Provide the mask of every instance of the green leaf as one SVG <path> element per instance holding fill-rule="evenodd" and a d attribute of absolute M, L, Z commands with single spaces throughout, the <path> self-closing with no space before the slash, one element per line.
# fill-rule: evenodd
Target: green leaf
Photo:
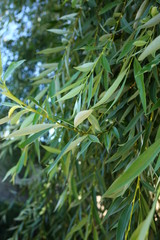
<path fill-rule="evenodd" d="M 107 72 L 111 73 L 111 71 L 109 63 L 106 57 L 103 55 L 102 58 L 102 64 L 104 68 Z"/>
<path fill-rule="evenodd" d="M 142 133 L 138 133 L 138 134 L 128 141 L 122 146 L 118 148 L 117 152 L 110 158 L 106 161 L 109 162 L 107 163 L 112 162 L 116 160 L 121 157 L 121 156 L 129 151 L 133 146 L 139 138 L 140 137 Z"/>
<path fill-rule="evenodd" d="M 0 121 L 0 125 L 1 125 L 9 121 L 10 119 L 8 116 L 7 117 L 1 118 Z"/>
<path fill-rule="evenodd" d="M 67 197 L 67 187 L 60 196 L 60 197 L 54 211 L 54 213 L 57 209 L 60 210 L 60 209 L 63 205 Z"/>
<path fill-rule="evenodd" d="M 74 68 L 79 71 L 82 72 L 89 72 L 93 67 L 95 63 L 93 62 L 89 62 L 87 63 L 86 63 L 82 65 L 75 67 Z"/>
<path fill-rule="evenodd" d="M 142 222 L 140 224 L 134 232 L 131 237 L 131 240 L 145 240 L 149 230 L 149 228 L 151 224 L 155 210 L 157 200 L 157 196 L 153 204 L 152 208 L 149 213 L 146 219 Z"/>
<path fill-rule="evenodd" d="M 132 209 L 132 205 L 130 205 L 126 207 L 123 211 L 120 216 L 120 218 L 118 222 L 117 232 L 116 233 L 116 240 L 123 240 L 124 238 L 125 231 L 127 227 L 130 217 L 131 209 Z"/>
<path fill-rule="evenodd" d="M 123 46 L 120 54 L 118 60 L 117 58 L 117 62 L 119 62 L 119 60 L 126 56 L 128 55 L 126 54 L 130 54 L 129 53 L 133 48 L 134 39 L 133 41 L 131 38 L 132 34 L 127 41 L 126 40 Z"/>
<path fill-rule="evenodd" d="M 146 41 L 140 40 L 138 40 L 134 42 L 133 45 L 137 47 L 140 47 L 146 45 Z"/>
<path fill-rule="evenodd" d="M 22 115 L 23 115 L 29 111 L 27 110 L 21 110 L 21 111 L 13 115 L 11 119 L 11 124 L 16 124 Z"/>
<path fill-rule="evenodd" d="M 160 13 L 158 14 L 152 18 L 143 25 L 142 24 L 141 28 L 149 28 L 154 26 L 160 23 Z"/>
<path fill-rule="evenodd" d="M 133 116 L 133 118 L 129 123 L 125 129 L 123 134 L 126 135 L 136 124 L 141 117 L 143 113 L 143 110 L 142 110 L 136 114 L 134 118 Z"/>
<path fill-rule="evenodd" d="M 79 224 L 74 225 L 65 238 L 65 240 L 70 240 L 75 232 L 79 231 L 85 224 L 86 226 L 86 224 L 88 220 L 88 216 L 84 218 L 79 222 L 77 223 Z"/>
<path fill-rule="evenodd" d="M 50 128 L 50 127 L 46 129 L 39 132 L 35 134 L 34 134 L 28 138 L 26 139 L 28 140 L 26 140 L 19 145 L 20 148 L 23 148 L 28 145 L 35 141 L 36 139 L 40 137 L 47 132 Z"/>
<path fill-rule="evenodd" d="M 60 35 L 58 34 L 63 35 L 68 33 L 68 31 L 67 30 L 59 29 L 50 29 L 47 31 Z"/>
<path fill-rule="evenodd" d="M 146 94 L 144 82 L 144 77 L 142 73 L 141 75 L 137 74 L 141 71 L 141 66 L 135 57 L 134 62 L 134 75 L 137 86 L 139 91 L 140 97 L 145 114 L 146 112 Z"/>
<path fill-rule="evenodd" d="M 101 131 L 99 123 L 95 116 L 91 114 L 88 118 L 89 122 L 93 125 L 91 126 L 98 131 Z"/>
<path fill-rule="evenodd" d="M 75 16 L 77 16 L 77 13 L 71 13 L 73 14 L 68 14 L 61 17 L 60 20 L 71 20 L 75 19 Z"/>
<path fill-rule="evenodd" d="M 99 15 L 101 15 L 105 13 L 110 10 L 116 6 L 118 6 L 116 5 L 122 2 L 119 0 L 115 1 L 113 1 L 108 3 L 100 10 Z"/>
<path fill-rule="evenodd" d="M 160 36 L 157 37 L 147 46 L 143 52 L 139 57 L 138 60 L 140 61 L 144 60 L 147 56 L 151 54 L 155 54 L 155 53 L 159 48 L 160 50 Z"/>
<path fill-rule="evenodd" d="M 101 144 L 97 136 L 89 134 L 88 137 L 91 142 L 93 142 Z"/>
<path fill-rule="evenodd" d="M 92 74 L 89 80 L 89 84 L 88 93 L 88 101 L 87 99 L 88 106 L 89 108 L 92 96 L 93 80 L 93 74 Z"/>
<path fill-rule="evenodd" d="M 2 181 L 3 183 L 10 175 L 14 175 L 16 172 L 16 167 L 18 166 L 15 166 L 10 169 L 9 170 L 6 174 Z"/>
<path fill-rule="evenodd" d="M 58 63 L 43 63 L 40 67 L 48 69 L 49 68 L 56 69 L 58 67 Z"/>
<path fill-rule="evenodd" d="M 15 131 L 8 136 L 7 138 L 16 137 L 28 135 L 36 133 L 46 129 L 52 128 L 56 128 L 60 126 L 56 124 L 36 124 L 31 126 L 30 126 L 20 129 L 16 131 Z"/>
<path fill-rule="evenodd" d="M 36 81 L 34 80 L 39 80 L 43 78 L 53 71 L 55 69 L 50 68 L 46 70 L 41 72 L 37 77 L 31 78 L 31 80 Z"/>
<path fill-rule="evenodd" d="M 160 167 L 160 154 L 158 158 L 155 166 L 154 169 L 155 173 Z"/>
<path fill-rule="evenodd" d="M 68 99 L 72 98 L 80 93 L 80 91 L 84 88 L 84 84 L 81 85 L 73 89 L 68 93 L 59 99 L 57 100 L 60 101 L 64 101 Z"/>
<path fill-rule="evenodd" d="M 45 49 L 41 51 L 38 52 L 38 54 L 48 54 L 57 53 L 63 51 L 65 48 L 65 46 L 60 46 L 58 47 Z"/>
<path fill-rule="evenodd" d="M 80 137 L 69 144 L 67 148 L 65 150 L 63 155 L 72 150 L 76 147 L 77 147 L 77 145 L 83 141 L 85 140 L 83 139 L 86 139 L 88 135 L 86 135 L 81 137 Z"/>
<path fill-rule="evenodd" d="M 17 62 L 12 62 L 6 71 L 4 75 L 4 80 L 8 80 L 7 79 L 15 70 L 17 68 L 26 60 L 22 60 Z"/>
<path fill-rule="evenodd" d="M 95 108 L 103 104 L 108 100 L 118 87 L 125 76 L 127 71 L 127 68 L 126 70 L 120 73 L 117 78 L 112 85 L 107 91 L 100 101 L 96 103 L 93 107 L 94 108 Z"/>
<path fill-rule="evenodd" d="M 75 137 L 74 137 L 71 139 L 70 140 L 65 146 L 62 150 L 60 154 L 58 155 L 53 164 L 52 163 L 48 170 L 48 174 L 51 174 L 54 168 L 55 168 L 62 157 L 64 155 L 75 148 L 80 143 L 86 138 L 87 138 L 88 135 L 80 137 L 79 138 L 74 141 L 73 141 Z"/>
<path fill-rule="evenodd" d="M 41 145 L 45 150 L 51 153 L 52 153 L 58 154 L 62 151 L 58 149 L 53 147 L 42 145 Z"/>
<path fill-rule="evenodd" d="M 74 122 L 74 126 L 76 127 L 80 124 L 86 119 L 90 116 L 93 111 L 92 109 L 88 110 L 84 110 L 79 112 L 75 117 Z"/>
<path fill-rule="evenodd" d="M 104 197 L 108 197 L 110 198 L 117 193 L 117 195 L 121 195 L 121 194 L 120 190 L 127 185 L 130 185 L 132 181 L 146 169 L 153 161 L 157 155 L 160 151 L 160 139 L 153 144 L 144 152 L 127 168 L 125 172 L 118 177 L 109 188 L 103 196 Z"/>
<path fill-rule="evenodd" d="M 21 172 L 20 171 L 22 170 L 22 168 L 25 164 L 28 154 L 28 150 L 26 149 L 24 150 L 23 151 L 23 152 L 16 166 L 16 172 L 17 174 Z"/>

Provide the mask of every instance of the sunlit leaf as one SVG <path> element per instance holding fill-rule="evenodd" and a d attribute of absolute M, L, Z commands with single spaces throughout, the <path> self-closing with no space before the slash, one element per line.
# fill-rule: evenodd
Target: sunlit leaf
<path fill-rule="evenodd" d="M 160 23 L 160 13 L 158 14 L 152 18 L 143 25 L 142 24 L 141 28 L 149 28 L 154 26 Z"/>
<path fill-rule="evenodd" d="M 128 184 L 128 185 L 140 174 L 150 165 L 160 151 L 159 144 L 160 146 L 160 139 L 154 143 L 142 154 L 133 162 L 127 170 L 116 179 L 103 196 L 104 197 L 112 197 L 113 195 L 114 194 L 121 195 L 122 192 L 118 191 L 121 189 L 126 185 Z"/>
<path fill-rule="evenodd" d="M 17 68 L 22 64 L 23 64 L 25 60 L 23 60 L 16 62 L 12 62 L 6 71 L 3 78 L 5 79 L 3 80 L 7 80 L 7 79 L 16 69 Z"/>
<path fill-rule="evenodd" d="M 59 99 L 57 100 L 60 101 L 64 101 L 68 99 L 72 98 L 80 93 L 81 89 L 82 90 L 84 86 L 84 84 L 81 85 L 73 89 L 68 93 Z"/>
<path fill-rule="evenodd" d="M 88 110 L 84 110 L 79 112 L 75 117 L 74 122 L 74 126 L 76 127 L 80 124 L 86 119 L 90 116 L 93 111 L 92 109 Z"/>
<path fill-rule="evenodd" d="M 33 134 L 49 128 L 56 128 L 59 126 L 56 124 L 36 124 L 31 126 L 30 126 L 23 128 L 22 128 L 19 130 L 15 131 L 8 136 L 8 138 L 15 137 L 23 136 Z"/>
<path fill-rule="evenodd" d="M 88 62 L 90 63 L 86 63 L 82 65 L 75 67 L 74 68 L 79 71 L 84 72 L 89 72 L 93 67 L 95 63 L 93 62 Z"/>
<path fill-rule="evenodd" d="M 159 48 L 160 50 L 160 36 L 157 37 L 147 46 L 143 52 L 139 57 L 138 60 L 140 61 L 144 60 L 147 56 L 151 54 L 155 54 L 155 53 Z"/>

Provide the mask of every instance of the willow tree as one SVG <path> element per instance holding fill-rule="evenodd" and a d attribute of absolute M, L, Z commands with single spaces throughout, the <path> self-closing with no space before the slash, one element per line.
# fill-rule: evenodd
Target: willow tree
<path fill-rule="evenodd" d="M 46 56 L 46 62 L 42 62 L 40 74 L 32 77 L 29 83 L 32 89 L 27 98 L 23 98 L 23 91 L 19 99 L 9 90 L 8 77 L 24 62 L 22 61 L 12 63 L 3 75 L 0 86 L 2 94 L 12 101 L 4 105 L 9 107 L 8 115 L 0 120 L 1 124 L 7 123 L 10 134 L 3 139 L 3 151 L 10 146 L 21 150 L 21 155 L 14 166 L 7 172 L 4 180 L 9 177 L 14 184 L 18 183 L 28 192 L 28 197 L 14 223 L 12 230 L 12 239 L 109 239 L 158 239 L 159 234 L 158 225 L 160 215 L 159 208 L 159 168 L 160 164 L 159 91 L 159 69 L 160 55 L 158 51 L 160 47 L 160 24 L 159 1 L 114 1 L 110 2 L 73 0 L 69 1 L 56 2 L 56 13 L 52 28 L 46 30 L 56 43 L 53 47 L 41 50 L 37 54 Z"/>

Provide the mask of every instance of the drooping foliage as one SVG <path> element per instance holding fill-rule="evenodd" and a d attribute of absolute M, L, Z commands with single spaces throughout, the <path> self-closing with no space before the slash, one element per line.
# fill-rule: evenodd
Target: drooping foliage
<path fill-rule="evenodd" d="M 47 49 L 42 47 L 38 53 L 42 62 L 40 74 L 33 76 L 28 83 L 31 90 L 24 99 L 22 91 L 20 99 L 9 89 L 8 77 L 22 64 L 23 60 L 11 64 L 2 76 L 0 85 L 1 93 L 5 98 L 5 104 L 8 108 L 8 115 L 0 119 L 0 124 L 6 124 L 9 134 L 1 142 L 1 156 L 5 157 L 7 148 L 18 149 L 21 153 L 20 157 L 5 175 L 4 180 L 10 178 L 13 183 L 20 185 L 26 200 L 22 203 L 20 212 L 12 226 L 12 239 L 110 239 L 158 239 L 159 234 L 159 202 L 160 130 L 159 126 L 160 86 L 159 76 L 160 48 L 160 24 L 159 1 L 119 1 L 83 1 L 74 0 L 59 2 L 55 1 L 56 10 L 52 12 L 54 20 L 51 27 L 44 30 L 47 35 L 53 38 L 54 44 L 49 45 Z"/>

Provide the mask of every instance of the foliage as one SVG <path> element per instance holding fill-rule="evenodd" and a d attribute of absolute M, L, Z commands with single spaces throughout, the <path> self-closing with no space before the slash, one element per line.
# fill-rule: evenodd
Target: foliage
<path fill-rule="evenodd" d="M 23 190 L 28 192 L 28 196 L 23 208 L 15 219 L 15 223 L 12 229 L 12 239 L 109 239 L 157 239 L 160 235 L 158 228 L 160 215 L 159 210 L 159 168 L 160 164 L 159 91 L 159 67 L 160 57 L 159 50 L 160 46 L 159 35 L 160 31 L 159 22 L 159 1 L 121 1 L 117 0 L 107 3 L 100 1 L 85 1 L 72 0 L 57 3 L 58 12 L 51 28 L 47 29 L 48 35 L 55 39 L 56 45 L 40 50 L 38 54 L 47 56 L 48 61 L 42 63 L 42 70 L 40 74 L 30 79 L 31 90 L 25 99 L 23 95 L 19 98 L 9 90 L 6 76 L 16 70 L 22 62 L 11 64 L 1 79 L 0 87 L 2 95 L 11 100 L 4 105 L 9 107 L 8 115 L 0 119 L 0 124 L 7 124 L 10 134 L 2 140 L 1 155 L 5 157 L 6 149 L 13 146 L 21 151 L 21 156 L 6 174 L 4 180 L 10 177 L 12 182 L 21 186 Z"/>

